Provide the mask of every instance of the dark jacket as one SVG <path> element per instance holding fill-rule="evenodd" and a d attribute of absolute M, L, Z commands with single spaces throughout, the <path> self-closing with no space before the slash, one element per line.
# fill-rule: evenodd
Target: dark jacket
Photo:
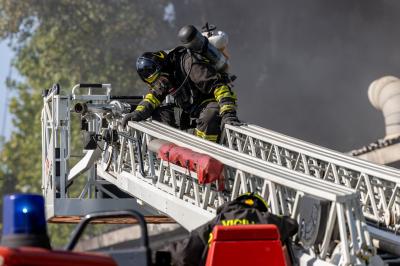
<path fill-rule="evenodd" d="M 150 117 L 153 111 L 161 105 L 167 95 L 170 94 L 174 97 L 176 104 L 193 117 L 197 116 L 202 106 L 210 101 L 218 101 L 220 108 L 220 114 L 222 115 L 227 112 L 232 112 L 236 113 L 236 97 L 228 84 L 230 81 L 226 78 L 226 74 L 217 72 L 213 65 L 200 55 L 195 53 L 188 53 L 185 48 L 179 47 L 168 53 L 166 66 L 162 69 L 162 73 L 143 100 L 136 109 L 143 119 Z"/>
<path fill-rule="evenodd" d="M 239 224 L 275 224 L 279 228 L 282 243 L 286 243 L 288 239 L 296 233 L 298 229 L 298 225 L 296 221 L 286 216 L 278 216 L 268 212 L 260 211 L 258 208 L 249 206 L 237 200 L 225 204 L 219 208 L 217 215 L 214 219 L 202 226 L 191 232 L 188 238 L 176 243 L 170 244 L 169 251 L 171 252 L 172 262 L 173 265 L 204 265 L 207 257 L 208 248 L 208 244 L 212 230 L 215 225 L 220 225 L 229 226 Z"/>

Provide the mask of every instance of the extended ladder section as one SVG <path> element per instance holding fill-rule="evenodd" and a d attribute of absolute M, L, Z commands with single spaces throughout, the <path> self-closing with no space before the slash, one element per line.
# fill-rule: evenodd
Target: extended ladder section
<path fill-rule="evenodd" d="M 245 192 L 256 192 L 269 201 L 273 213 L 297 216 L 299 203 L 303 197 L 309 196 L 328 202 L 329 210 L 329 215 L 318 255 L 319 259 L 325 259 L 330 246 L 335 238 L 333 229 L 337 226 L 341 248 L 341 257 L 338 264 L 355 263 L 360 263 L 361 254 L 367 254 L 369 250 L 373 250 L 370 239 L 359 204 L 358 194 L 353 190 L 346 187 L 310 177 L 301 173 L 296 173 L 278 165 L 267 162 L 208 141 L 170 127 L 161 123 L 148 121 L 136 123 L 129 122 L 129 138 L 122 136 L 118 158 L 114 166 L 98 171 L 99 176 L 171 217 L 189 230 L 196 228 L 213 217 L 218 207 L 224 202 L 232 199 Z M 200 185 L 196 175 L 188 170 L 160 159 L 148 146 L 155 139 L 162 139 L 197 152 L 209 155 L 223 163 L 225 167 L 225 192 L 218 191 L 219 186 L 216 182 L 204 185 Z M 142 159 L 138 157 L 136 145 L 140 145 Z"/>
<path fill-rule="evenodd" d="M 289 215 L 299 221 L 300 229 L 295 241 L 300 255 L 301 265 L 310 265 L 310 259 L 319 265 L 365 265 L 368 260 L 377 259 L 364 216 L 374 212 L 364 210 L 374 199 L 378 210 L 384 208 L 390 210 L 397 204 L 397 196 L 391 201 L 378 201 L 377 195 L 388 197 L 388 184 L 392 184 L 391 188 L 394 194 L 398 187 L 394 180 L 395 170 L 376 166 L 380 170 L 392 173 L 389 179 L 393 183 L 387 183 L 383 174 L 377 175 L 371 170 L 375 165 L 358 160 L 351 161 L 341 164 L 341 158 L 353 158 L 292 139 L 288 141 L 279 134 L 265 136 L 269 131 L 255 126 L 227 127 L 225 134 L 226 146 L 214 143 L 154 121 L 129 122 L 127 128 L 121 128 L 120 118 L 130 110 L 127 104 L 113 100 L 108 84 L 75 85 L 72 96 L 59 95 L 59 88 L 55 87 L 45 95 L 42 114 L 43 180 L 43 192 L 46 198 L 46 209 L 48 218 L 79 216 L 95 211 L 134 209 L 141 211 L 144 215 L 157 217 L 168 216 L 190 231 L 215 217 L 218 207 L 245 192 L 256 192 L 266 199 L 272 212 L 279 215 Z M 166 141 L 195 152 L 208 155 L 224 165 L 223 178 L 208 183 L 200 182 L 196 172 L 187 167 L 163 160 L 151 145 L 158 140 Z M 79 113 L 88 140 L 84 156 L 75 164 L 71 159 L 71 110 Z M 72 195 L 71 188 L 81 185 L 84 177 L 83 187 L 77 197 Z M 360 172 L 359 178 L 352 178 L 354 169 Z M 376 221 L 381 221 L 382 213 L 377 210 Z M 80 94 L 78 89 L 88 89 L 87 94 Z M 359 204 L 361 192 L 363 208 Z M 327 160 L 328 156 L 336 157 L 331 161 Z M 382 181 L 381 186 L 376 185 L 376 181 Z M 106 90 L 102 95 L 100 89 Z M 318 156 L 319 152 L 326 157 Z M 372 186 L 371 191 L 365 190 Z"/>
<path fill-rule="evenodd" d="M 361 205 L 364 216 L 373 224 L 378 225 L 396 233 L 400 228 L 400 171 L 396 169 L 362 160 L 348 155 L 302 141 L 270 130 L 253 125 L 238 127 L 234 127 L 227 125 L 225 132 L 225 142 L 227 146 L 242 153 L 250 155 L 272 164 L 281 166 L 291 170 L 317 179 L 324 180 L 357 190 L 361 196 Z M 400 245 L 398 237 L 393 234 L 393 238 Z"/>

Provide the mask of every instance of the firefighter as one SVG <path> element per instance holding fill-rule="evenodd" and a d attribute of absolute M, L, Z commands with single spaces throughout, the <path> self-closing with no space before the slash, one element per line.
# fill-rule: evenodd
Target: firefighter
<path fill-rule="evenodd" d="M 168 249 L 171 253 L 172 261 L 172 265 L 204 265 L 207 257 L 208 249 L 208 244 L 212 239 L 212 230 L 215 225 L 232 226 L 240 224 L 276 224 L 279 230 L 281 238 L 281 242 L 285 244 L 289 247 L 290 243 L 290 237 L 297 233 L 298 229 L 297 221 L 286 216 L 278 216 L 268 212 L 268 206 L 264 199 L 258 195 L 253 193 L 247 193 L 240 196 L 234 200 L 223 205 L 217 211 L 217 215 L 214 219 L 202 226 L 201 226 L 190 233 L 189 237 L 179 242 L 171 244 Z M 284 254 L 288 258 L 288 254 Z"/>
<path fill-rule="evenodd" d="M 141 79 L 150 87 L 150 91 L 133 112 L 128 114 L 123 118 L 122 125 L 125 126 L 128 121 L 140 121 L 149 118 L 159 108 L 161 104 L 168 95 L 173 97 L 175 104 L 183 110 L 180 127 L 184 129 L 190 127 L 188 120 L 195 120 L 195 135 L 211 141 L 217 142 L 222 128 L 224 124 L 241 125 L 236 113 L 236 97 L 229 84 L 230 81 L 226 74 L 217 71 L 214 65 L 206 58 L 200 54 L 189 50 L 183 47 L 178 47 L 168 53 L 163 51 L 153 52 L 146 52 L 137 59 L 136 68 Z M 182 121 L 186 121 L 186 125 L 182 125 Z"/>

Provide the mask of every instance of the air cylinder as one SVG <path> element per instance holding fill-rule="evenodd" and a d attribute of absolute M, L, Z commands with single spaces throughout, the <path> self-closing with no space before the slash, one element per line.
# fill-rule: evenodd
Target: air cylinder
<path fill-rule="evenodd" d="M 217 71 L 224 71 L 227 67 L 227 59 L 214 45 L 209 42 L 208 38 L 204 36 L 192 25 L 188 25 L 181 28 L 178 34 L 178 37 L 184 47 L 194 52 L 198 53 L 202 55 L 206 58 L 209 59 L 212 64 L 214 64 Z"/>

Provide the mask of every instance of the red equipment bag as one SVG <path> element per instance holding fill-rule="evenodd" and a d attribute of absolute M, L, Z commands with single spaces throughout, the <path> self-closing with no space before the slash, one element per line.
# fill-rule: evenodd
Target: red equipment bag
<path fill-rule="evenodd" d="M 257 266 L 261 265 L 276 266 L 285 266 L 286 264 L 283 252 L 278 229 L 276 225 L 270 224 L 259 224 L 255 225 L 219 226 L 214 227 L 207 257 L 206 266 L 223 266 L 221 265 L 238 266 L 248 265 Z"/>
<path fill-rule="evenodd" d="M 0 255 L 3 261 L 1 265 L 8 266 L 69 266 L 73 265 L 76 266 L 118 266 L 110 256 L 94 253 L 73 252 L 67 251 L 54 251 L 42 248 L 28 247 L 12 248 L 0 247 Z"/>
<path fill-rule="evenodd" d="M 224 187 L 223 164 L 217 160 L 213 158 L 208 155 L 192 151 L 192 150 L 178 146 L 172 143 L 167 142 L 162 144 L 158 151 L 158 156 L 162 159 L 169 162 L 188 169 L 197 173 L 197 177 L 200 184 L 207 184 L 219 180 L 219 185 L 218 189 L 223 191 Z"/>

